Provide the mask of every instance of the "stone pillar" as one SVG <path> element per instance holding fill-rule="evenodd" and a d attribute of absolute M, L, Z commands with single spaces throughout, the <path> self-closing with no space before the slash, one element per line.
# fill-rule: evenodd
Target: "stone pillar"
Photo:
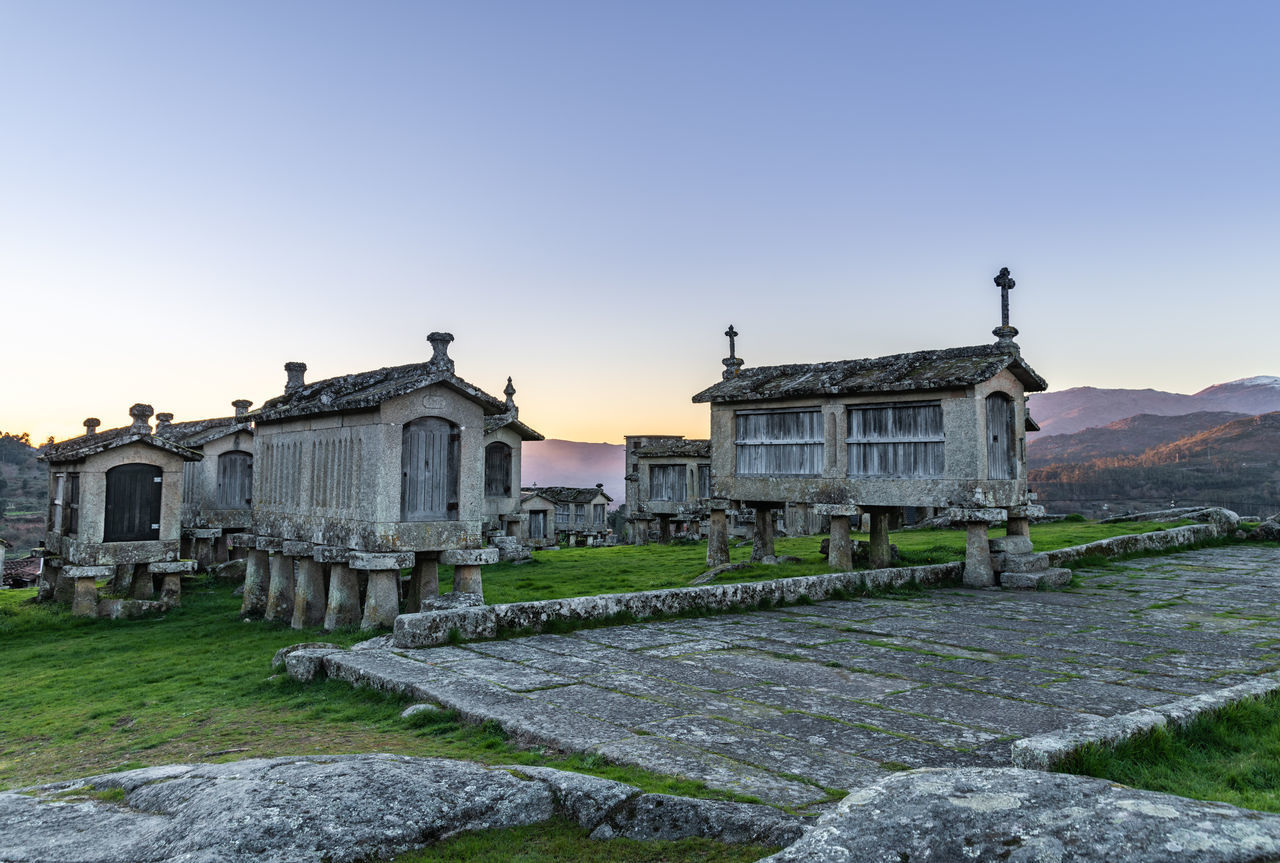
<path fill-rule="evenodd" d="M 293 629 L 322 626 L 326 615 L 326 590 L 322 564 L 313 558 L 300 558 L 297 562 L 296 584 L 291 625 Z"/>
<path fill-rule="evenodd" d="M 453 593 L 472 593 L 484 597 L 481 576 L 481 566 L 498 563 L 498 548 L 485 548 L 483 549 L 459 549 L 447 550 L 440 553 L 440 563 L 454 566 Z"/>
<path fill-rule="evenodd" d="M 345 563 L 332 563 L 331 568 L 327 596 L 327 603 L 323 625 L 326 630 L 333 630 L 343 627 L 355 626 L 361 622 L 361 615 L 359 582 L 356 572 Z"/>
<path fill-rule="evenodd" d="M 96 580 L 93 575 L 80 575 L 74 577 L 74 593 L 71 605 L 71 612 L 72 616 L 91 617 L 96 617 L 97 613 L 98 595 Z"/>
<path fill-rule="evenodd" d="M 405 601 L 405 613 L 418 613 L 421 609 L 422 601 L 439 595 L 438 569 L 438 554 L 431 552 L 418 552 L 415 556 L 414 567 L 411 574 Z"/>
<path fill-rule="evenodd" d="M 399 604 L 398 585 L 400 574 L 398 569 L 391 570 L 370 570 L 368 574 L 368 584 L 361 629 L 390 628 L 394 626 L 394 622 L 399 613 Z"/>
<path fill-rule="evenodd" d="M 483 595 L 482 576 L 482 567 L 473 565 L 456 565 L 454 571 L 453 586 L 454 592 Z"/>
<path fill-rule="evenodd" d="M 1009 536 L 1017 536 L 1030 537 L 1030 519 L 1019 511 L 1025 511 L 1025 507 L 1006 510 L 1007 515 L 1006 520 L 1006 534 Z"/>
<path fill-rule="evenodd" d="M 227 536 L 221 534 L 213 540 L 213 559 L 215 563 L 221 563 L 226 562 L 231 559 Z"/>
<path fill-rule="evenodd" d="M 135 564 L 132 579 L 132 587 L 129 595 L 134 599 L 145 600 L 152 599 L 154 592 L 154 580 L 152 575 L 145 564 Z"/>
<path fill-rule="evenodd" d="M 162 575 L 161 601 L 173 606 L 179 605 L 181 600 L 181 574 L 177 573 L 166 573 Z"/>
<path fill-rule="evenodd" d="M 277 551 L 271 555 L 269 565 L 270 577 L 264 616 L 266 620 L 284 623 L 291 623 L 293 614 L 295 585 L 294 558 Z"/>
<path fill-rule="evenodd" d="M 649 544 L 649 519 L 636 518 L 633 522 L 633 544 L 639 546 Z"/>
<path fill-rule="evenodd" d="M 204 537 L 197 537 L 193 540 L 194 544 L 194 557 L 197 563 L 198 571 L 207 572 L 212 562 L 213 557 L 212 540 Z"/>
<path fill-rule="evenodd" d="M 774 549 L 774 535 L 775 531 L 773 515 L 773 506 L 770 502 L 763 504 L 752 504 L 755 518 L 752 555 L 750 559 L 751 563 L 764 563 L 769 564 L 776 563 L 776 557 Z"/>
<path fill-rule="evenodd" d="M 659 527 L 659 542 L 662 544 L 670 544 L 672 541 L 672 535 L 671 520 L 670 516 L 662 515 L 658 515 Z"/>
<path fill-rule="evenodd" d="M 967 521 L 966 525 L 967 539 L 963 582 L 966 587 L 979 588 L 992 587 L 995 583 L 988 538 L 988 523 L 984 521 Z"/>
<path fill-rule="evenodd" d="M 870 507 L 870 516 L 869 567 L 873 569 L 889 567 L 892 561 L 889 539 L 891 508 L 885 507 Z"/>
<path fill-rule="evenodd" d="M 796 536 L 807 536 L 811 534 L 810 525 L 810 506 L 806 503 L 795 503 L 795 524 L 792 530 L 792 534 Z"/>
<path fill-rule="evenodd" d="M 832 568 L 842 571 L 849 571 L 853 568 L 852 551 L 852 541 L 850 527 L 850 517 L 846 515 L 832 515 L 829 539 L 829 551 L 828 562 Z"/>
<path fill-rule="evenodd" d="M 250 617 L 261 617 L 266 611 L 269 558 L 268 552 L 256 549 L 247 549 L 246 574 L 244 584 L 241 614 Z"/>
<path fill-rule="evenodd" d="M 723 500 L 711 500 L 708 529 L 708 545 L 706 563 L 709 569 L 730 563 L 728 535 L 728 527 L 727 512 L 728 502 Z"/>
<path fill-rule="evenodd" d="M 128 596 L 132 595 L 134 575 L 134 564 L 115 564 L 110 590 L 111 593 L 122 596 Z"/>

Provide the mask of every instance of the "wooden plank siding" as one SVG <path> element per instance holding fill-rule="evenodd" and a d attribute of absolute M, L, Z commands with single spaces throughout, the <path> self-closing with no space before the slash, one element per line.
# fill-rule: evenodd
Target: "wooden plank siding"
<path fill-rule="evenodd" d="M 681 502 L 687 500 L 686 466 L 682 464 L 673 465 L 651 465 L 649 473 L 649 499 L 656 501 L 666 501 Z"/>
<path fill-rule="evenodd" d="M 401 520 L 408 522 L 457 520 L 460 464 L 460 430 L 455 424 L 438 417 L 423 417 L 405 424 L 402 439 L 402 495 Z"/>
<path fill-rule="evenodd" d="M 945 450 L 942 407 L 938 401 L 932 403 L 858 406 L 849 408 L 848 461 L 848 476 L 942 477 L 945 470 Z"/>
<path fill-rule="evenodd" d="M 993 393 L 986 398 L 986 428 L 988 473 L 989 479 L 1015 479 L 1016 454 L 1014 448 L 1016 444 L 1016 435 L 1014 429 L 1014 412 L 1012 400 L 1004 393 Z"/>
<path fill-rule="evenodd" d="M 744 476 L 771 476 L 780 475 L 821 476 L 823 464 L 823 427 L 821 411 L 817 409 L 782 409 L 762 411 L 739 411 L 736 415 L 736 474 Z"/>

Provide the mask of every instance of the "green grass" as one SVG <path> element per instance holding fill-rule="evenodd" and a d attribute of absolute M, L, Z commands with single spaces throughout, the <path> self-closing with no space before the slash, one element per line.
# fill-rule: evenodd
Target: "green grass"
<path fill-rule="evenodd" d="M 419 851 L 409 852 L 395 858 L 395 863 L 539 863 L 561 861 L 606 860 L 621 863 L 667 863 L 684 860 L 711 863 L 744 863 L 757 860 L 779 849 L 752 845 L 730 845 L 703 839 L 687 839 L 675 841 L 589 840 L 586 831 L 567 821 L 557 821 L 525 827 L 462 834 Z"/>
<path fill-rule="evenodd" d="M 1280 813 L 1280 693 L 1258 698 L 1251 698 L 1202 715 L 1181 729 L 1157 729 L 1134 736 L 1114 746 L 1092 744 L 1080 749 L 1054 769 L 1063 772 L 1099 777 L 1142 789 L 1165 792 L 1202 800 L 1220 801 L 1251 809 Z"/>
<path fill-rule="evenodd" d="M 485 599 L 491 604 L 684 587 L 705 570 L 706 543 L 670 545 L 620 546 L 597 548 L 565 548 L 554 551 L 534 551 L 533 563 L 518 565 L 503 563 L 483 568 Z M 775 544 L 777 554 L 798 557 L 800 562 L 770 566 L 758 565 L 725 573 L 713 583 L 727 583 L 819 574 L 835 571 L 820 553 L 821 536 L 779 538 Z M 1062 522 L 1031 526 L 1032 541 L 1039 552 L 1127 534 L 1150 532 L 1175 525 L 1147 522 L 1102 525 L 1088 522 Z M 914 566 L 963 560 L 966 540 L 965 531 L 943 529 L 894 532 L 889 540 L 899 548 L 903 565 Z M 731 563 L 749 561 L 751 547 L 730 548 Z M 452 567 L 440 567 L 441 591 L 451 589 Z M 1003 529 L 992 528 L 990 536 L 1003 536 Z"/>

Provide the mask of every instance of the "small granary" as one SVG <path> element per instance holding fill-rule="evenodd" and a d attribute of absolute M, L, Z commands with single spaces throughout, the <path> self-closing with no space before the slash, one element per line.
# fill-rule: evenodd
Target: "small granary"
<path fill-rule="evenodd" d="M 71 601 L 74 613 L 90 616 L 99 614 L 96 581 L 112 577 L 112 592 L 145 601 L 153 598 L 156 579 L 162 579 L 162 601 L 176 603 L 180 596 L 180 573 L 194 571 L 196 562 L 179 558 L 184 464 L 201 461 L 202 454 L 153 433 L 149 420 L 153 412 L 150 405 L 136 404 L 129 409 L 132 425 L 98 433 L 99 419 L 85 420 L 86 435 L 47 446 L 38 457 L 49 466 L 49 509 L 46 539 L 46 585 L 59 600 Z"/>
<path fill-rule="evenodd" d="M 603 491 L 603 483 L 587 488 L 554 486 L 522 488 L 521 508 L 527 520 L 530 544 L 534 547 L 548 547 L 559 543 L 571 546 L 604 544 L 609 533 L 607 506 L 613 499 Z"/>
<path fill-rule="evenodd" d="M 543 441 L 545 437 L 519 420 L 519 410 L 514 401 L 515 389 L 510 376 L 504 389 L 506 409 L 504 413 L 485 417 L 484 503 L 485 531 L 489 537 L 500 536 L 515 537 L 524 542 L 528 539 L 527 519 L 521 507 L 521 485 L 522 445 L 525 441 Z"/>
<path fill-rule="evenodd" d="M 677 533 L 697 533 L 700 523 L 707 518 L 707 502 L 711 494 L 711 443 L 709 439 L 687 439 L 678 435 L 627 435 L 625 439 L 627 470 L 625 481 L 628 518 L 631 523 L 634 545 L 648 544 L 651 522 L 658 521 L 659 541 L 668 543 L 673 537 L 673 522 Z"/>
<path fill-rule="evenodd" d="M 497 562 L 498 549 L 484 547 L 485 419 L 508 413 L 508 405 L 456 376 L 447 350 L 454 336 L 439 332 L 428 335 L 434 354 L 424 362 L 306 383 L 304 363 L 288 362 L 286 391 L 247 416 L 255 423 L 256 458 L 253 474 L 252 533 L 233 538 L 233 544 L 250 543 L 243 612 L 303 626 L 391 626 L 400 610 L 400 569 L 413 567 L 405 603 L 407 610 L 418 612 L 422 600 L 438 594 L 437 565 L 454 565 L 454 591 L 482 594 L 480 565 Z"/>
<path fill-rule="evenodd" d="M 174 423 L 172 413 L 157 413 L 155 435 L 201 453 L 204 459 L 187 463 L 184 471 L 182 509 L 182 534 L 184 555 L 195 559 L 202 570 L 215 561 L 226 561 L 229 555 L 227 542 L 230 535 L 247 531 L 251 526 L 252 480 L 254 432 L 247 415 L 251 400 L 239 399 L 232 402 L 234 416 Z"/>
<path fill-rule="evenodd" d="M 1026 393 L 1045 391 L 1047 383 L 1024 361 L 1008 320 L 1007 292 L 1014 284 L 1005 268 L 995 280 L 1002 290 L 1003 321 L 992 344 L 814 364 L 745 368 L 735 353 L 735 330 L 729 327 L 730 349 L 721 382 L 693 396 L 693 402 L 711 404 L 713 494 L 708 564 L 727 562 L 724 511 L 737 501 L 757 511 L 755 557 L 767 560 L 773 555 L 770 511 L 789 501 L 804 502 L 831 517 L 830 559 L 833 566 L 851 566 L 850 517 L 870 512 L 872 565 L 887 566 L 889 516 L 893 509 L 906 506 L 947 508 L 953 521 L 966 523 L 969 533 L 964 581 L 977 587 L 995 583 L 986 531 L 991 522 L 1007 521 L 1009 537 L 995 542 L 1000 564 L 1019 571 L 1048 565 L 1031 551 L 1025 459 Z"/>

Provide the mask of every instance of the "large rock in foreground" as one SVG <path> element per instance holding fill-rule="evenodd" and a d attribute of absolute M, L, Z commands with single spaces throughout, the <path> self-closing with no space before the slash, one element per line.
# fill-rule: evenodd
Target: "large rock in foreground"
<path fill-rule="evenodd" d="M 364 860 L 387 858 L 463 831 L 528 825 L 561 815 L 592 831 L 593 837 L 674 838 L 697 835 L 729 841 L 784 846 L 800 835 L 802 821 L 766 806 L 646 794 L 629 785 L 585 775 L 536 767 L 491 768 L 468 762 L 380 754 L 259 759 L 219 764 L 175 765 L 110 774 L 18 792 L 0 792 L 0 860 L 10 863 L 207 863 Z"/>
<path fill-rule="evenodd" d="M 1280 816 L 1128 788 L 1103 780 L 1011 768 L 964 768 L 914 771 L 895 775 L 850 795 L 795 844 L 766 860 L 775 863 L 876 863 L 968 861 L 1072 861 L 1076 863 L 1151 863 L 1195 860 L 1199 863 L 1240 863 L 1280 859 Z"/>

